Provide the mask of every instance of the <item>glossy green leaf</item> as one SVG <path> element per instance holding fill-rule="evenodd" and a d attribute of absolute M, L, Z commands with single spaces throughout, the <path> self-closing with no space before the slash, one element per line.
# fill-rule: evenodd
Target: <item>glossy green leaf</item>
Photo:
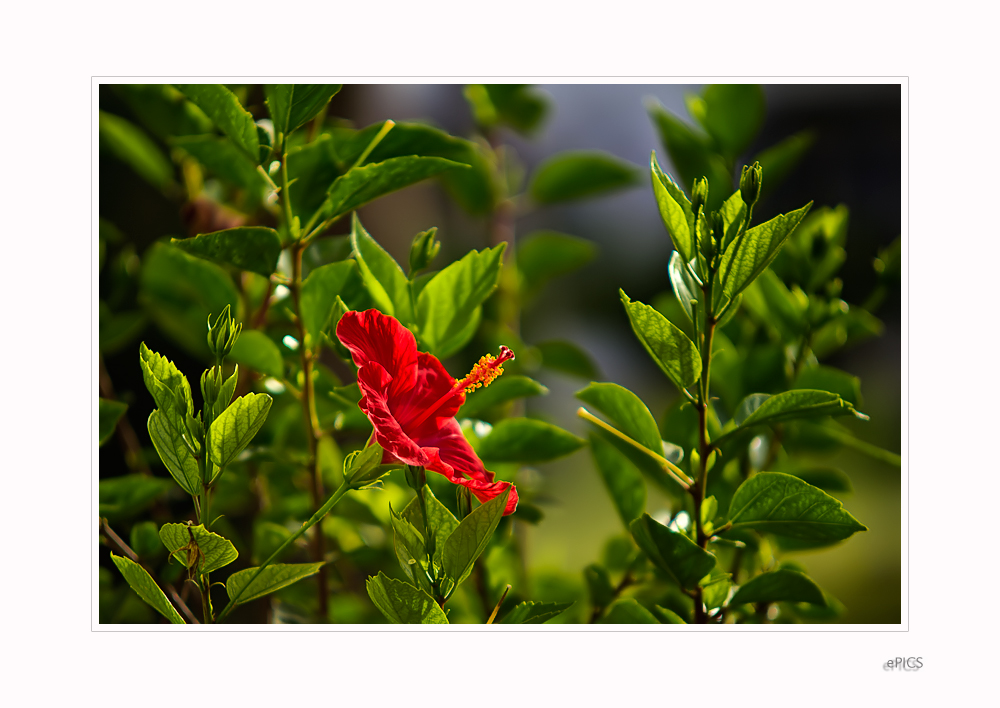
<path fill-rule="evenodd" d="M 718 568 L 714 568 L 710 575 L 702 579 L 700 584 L 703 588 L 702 599 L 707 609 L 712 610 L 722 606 L 728 597 L 732 585 L 731 574 L 722 571 Z"/>
<path fill-rule="evenodd" d="M 538 204 L 550 204 L 574 200 L 638 185 L 641 180 L 641 172 L 636 166 L 609 153 L 598 151 L 567 151 L 548 158 L 536 170 L 527 191 Z"/>
<path fill-rule="evenodd" d="M 481 458 L 495 462 L 512 462 L 533 463 L 549 461 L 570 454 L 584 445 L 584 440 L 554 425 L 538 420 L 526 418 L 507 418 L 495 425 L 490 433 L 481 441 L 478 452 Z"/>
<path fill-rule="evenodd" d="M 259 162 L 259 143 L 257 127 L 251 114 L 244 109 L 235 95 L 222 84 L 179 84 L 175 86 L 181 91 L 207 115 L 223 133 L 227 136 L 255 162 Z"/>
<path fill-rule="evenodd" d="M 666 148 L 675 172 L 683 185 L 691 185 L 696 178 L 707 177 L 711 187 L 707 206 L 709 210 L 717 209 L 731 192 L 733 187 L 733 178 L 722 156 L 714 153 L 708 137 L 700 134 L 665 109 L 658 103 L 653 103 L 647 107 L 662 142 Z"/>
<path fill-rule="evenodd" d="M 808 540 L 840 540 L 867 529 L 842 507 L 842 503 L 819 489 L 792 475 L 774 472 L 761 472 L 743 483 L 734 494 L 730 507 L 729 519 L 734 530 L 750 528 L 759 531 Z"/>
<path fill-rule="evenodd" d="M 853 489 L 849 476 L 842 470 L 831 467 L 811 467 L 803 469 L 796 469 L 787 472 L 804 481 L 829 493 L 837 492 L 842 493 L 851 493 Z"/>
<path fill-rule="evenodd" d="M 718 279 L 722 286 L 716 298 L 716 303 L 721 302 L 723 297 L 734 298 L 755 280 L 773 260 L 782 246 L 812 206 L 812 201 L 805 206 L 787 214 L 783 214 L 747 230 L 742 237 L 733 242 L 723 255 L 719 270 Z"/>
<path fill-rule="evenodd" d="M 767 425 L 793 419 L 831 415 L 852 415 L 865 421 L 868 417 L 855 410 L 853 406 L 838 395 L 830 392 L 804 389 L 794 389 L 761 399 L 761 394 L 755 394 L 761 402 L 743 421 L 740 427 L 745 428 L 752 426 Z"/>
<path fill-rule="evenodd" d="M 186 430 L 185 420 L 194 413 L 193 401 L 189 382 L 171 361 L 147 348 L 144 342 L 140 344 L 140 364 L 145 384 L 160 411 L 170 426 L 180 433 Z"/>
<path fill-rule="evenodd" d="M 243 330 L 233 347 L 229 357 L 235 361 L 262 374 L 281 379 L 284 374 L 284 367 L 281 352 L 277 344 L 261 331 L 257 330 Z"/>
<path fill-rule="evenodd" d="M 535 345 L 542 358 L 542 365 L 550 369 L 589 380 L 594 380 L 600 378 L 600 371 L 590 355 L 578 346 L 570 342 L 562 340 L 549 340 Z"/>
<path fill-rule="evenodd" d="M 151 577 L 141 566 L 128 558 L 117 556 L 111 552 L 111 559 L 122 574 L 132 589 L 137 593 L 139 597 L 173 624 L 185 624 L 183 619 Z"/>
<path fill-rule="evenodd" d="M 409 281 L 406 275 L 396 262 L 367 232 L 361 224 L 356 213 L 352 219 L 351 241 L 354 257 L 358 265 L 363 281 L 378 309 L 384 313 L 394 317 L 404 324 L 409 324 L 415 321 Z"/>
<path fill-rule="evenodd" d="M 608 609 L 604 617 L 599 621 L 603 624 L 660 624 L 659 620 L 648 610 L 632 598 L 616 600 Z"/>
<path fill-rule="evenodd" d="M 128 405 L 119 401 L 99 398 L 98 433 L 99 447 L 102 446 L 110 439 L 114 432 L 118 422 L 127 409 Z"/>
<path fill-rule="evenodd" d="M 812 579 L 802 573 L 784 568 L 756 576 L 740 587 L 735 594 L 729 604 L 734 605 L 748 603 L 767 603 L 783 601 L 794 602 L 803 602 L 825 606 L 826 602 L 821 590 Z"/>
<path fill-rule="evenodd" d="M 135 171 L 142 178 L 160 190 L 168 188 L 173 183 L 173 166 L 154 141 L 140 129 L 125 119 L 99 110 L 99 141 L 101 147 L 105 148 Z"/>
<path fill-rule="evenodd" d="M 377 577 L 369 577 L 366 583 L 367 592 L 375 605 L 392 623 L 405 624 L 449 624 L 446 615 L 431 596 L 425 592 L 404 582 L 390 578 L 380 571 Z"/>
<path fill-rule="evenodd" d="M 674 294 L 677 300 L 688 319 L 693 322 L 704 322 L 703 305 L 704 296 L 691 273 L 684 263 L 679 251 L 673 251 L 668 268 L 668 272 Z"/>
<path fill-rule="evenodd" d="M 316 347 L 320 341 L 320 333 L 326 328 L 331 316 L 337 297 L 346 292 L 354 280 L 361 277 L 358 270 L 358 264 L 351 259 L 321 266 L 312 270 L 302 285 L 300 301 L 302 322 L 309 337 L 311 346 Z"/>
<path fill-rule="evenodd" d="M 435 550 L 433 559 L 436 564 L 441 564 L 446 541 L 458 526 L 459 522 L 451 512 L 436 497 L 429 486 L 424 486 L 422 491 L 429 521 L 429 525 L 435 541 Z M 401 516 L 423 535 L 425 526 L 424 518 L 418 501 L 415 497 L 401 512 Z"/>
<path fill-rule="evenodd" d="M 503 493 L 480 505 L 461 521 L 445 542 L 442 557 L 442 567 L 445 574 L 454 581 L 456 585 L 461 584 L 470 573 L 476 560 L 485 549 L 505 510 L 510 491 L 509 487 Z"/>
<path fill-rule="evenodd" d="M 674 531 L 652 519 L 648 514 L 644 514 L 630 524 L 632 535 L 636 542 L 654 564 L 672 578 L 683 588 L 692 589 L 697 586 L 698 582 L 715 567 L 716 560 L 714 556 L 702 549 L 685 535 Z"/>
<path fill-rule="evenodd" d="M 238 552 L 232 543 L 220 535 L 206 530 L 204 525 L 191 526 L 180 523 L 168 523 L 161 527 L 159 533 L 160 539 L 174 558 L 188 568 L 194 568 L 199 575 L 211 573 L 237 560 Z"/>
<path fill-rule="evenodd" d="M 683 262 L 689 262 L 694 256 L 694 247 L 693 228 L 694 218 L 689 199 L 684 193 L 661 168 L 653 151 L 651 155 L 651 170 L 653 189 L 662 220 L 675 249 L 680 255 Z"/>
<path fill-rule="evenodd" d="M 142 511 L 156 499 L 173 487 L 173 483 L 168 479 L 160 477 L 153 477 L 139 473 L 99 480 L 99 514 L 112 519 L 129 517 Z"/>
<path fill-rule="evenodd" d="M 487 387 L 478 389 L 472 394 L 467 394 L 465 402 L 459 410 L 455 417 L 477 418 L 491 407 L 513 400 L 530 396 L 547 395 L 549 389 L 528 376 L 507 374 L 501 377 Z"/>
<path fill-rule="evenodd" d="M 594 463 L 621 519 L 626 528 L 646 510 L 646 484 L 638 470 L 610 444 L 595 435 L 590 435 L 590 449 L 594 456 Z"/>
<path fill-rule="evenodd" d="M 543 602 L 525 601 L 515 606 L 499 623 L 504 624 L 536 624 L 545 623 L 557 616 L 573 605 L 573 602 Z"/>
<path fill-rule="evenodd" d="M 353 168 L 333 182 L 329 189 L 323 209 L 323 215 L 327 217 L 336 217 L 347 213 L 377 198 L 437 175 L 454 168 L 467 168 L 465 164 L 437 157 L 405 156 L 386 159 L 380 162 Z"/>
<path fill-rule="evenodd" d="M 269 111 L 274 123 L 275 131 L 286 136 L 315 117 L 340 90 L 343 85 L 337 84 L 281 84 L 279 85 L 265 85 L 264 90 Z"/>
<path fill-rule="evenodd" d="M 169 143 L 189 154 L 211 172 L 223 180 L 246 191 L 252 204 L 261 200 L 268 185 L 262 174 L 256 169 L 257 163 L 228 139 L 210 135 L 188 135 L 169 138 Z"/>
<path fill-rule="evenodd" d="M 474 312 L 489 296 L 498 285 L 506 243 L 502 243 L 496 247 L 467 253 L 463 258 L 437 273 L 422 290 L 417 298 L 417 311 L 418 337 L 430 353 L 438 354 L 444 350 L 456 350 L 455 337 L 460 334 L 472 336 L 468 331 L 467 325 Z"/>
<path fill-rule="evenodd" d="M 192 255 L 245 270 L 269 276 L 275 271 L 282 248 L 280 237 L 274 229 L 261 226 L 243 226 L 205 234 L 199 234 L 193 238 L 181 239 L 170 239 L 173 245 Z"/>
<path fill-rule="evenodd" d="M 193 354 L 207 358 L 209 354 L 205 333 L 206 321 L 211 314 L 219 314 L 228 304 L 234 312 L 239 301 L 239 294 L 231 278 L 222 267 L 203 259 L 191 256 L 170 244 L 156 243 L 144 255 L 140 277 L 140 301 L 147 312 L 162 331 Z"/>
<path fill-rule="evenodd" d="M 232 574 L 226 581 L 226 589 L 229 599 L 239 598 L 236 604 L 243 604 L 288 586 L 304 578 L 316 574 L 322 566 L 322 562 L 297 564 L 283 564 L 279 563 L 268 565 L 251 583 L 251 578 L 258 568 L 254 567 L 243 569 Z"/>
<path fill-rule="evenodd" d="M 222 469 L 232 462 L 247 446 L 265 421 L 273 400 L 268 394 L 251 393 L 237 399 L 220 415 L 213 422 L 210 428 L 210 444 L 211 460 Z"/>
<path fill-rule="evenodd" d="M 861 383 L 859 378 L 839 369 L 828 366 L 821 365 L 803 369 L 795 381 L 794 386 L 798 389 L 808 389 L 825 391 L 837 394 L 843 399 L 854 406 L 861 405 Z"/>
<path fill-rule="evenodd" d="M 656 421 L 646 406 L 636 394 L 615 383 L 594 383 L 575 393 L 576 397 L 605 414 L 619 430 L 657 454 L 662 454 L 662 443 Z"/>
<path fill-rule="evenodd" d="M 632 302 L 622 290 L 618 290 L 635 334 L 651 357 L 678 388 L 682 389 L 696 382 L 700 377 L 702 364 L 700 355 L 694 343 L 676 326 L 651 307 L 640 302 Z"/>
<path fill-rule="evenodd" d="M 172 426 L 160 410 L 153 410 L 148 419 L 147 428 L 152 442 L 160 458 L 176 482 L 184 491 L 193 496 L 197 496 L 202 490 L 202 480 L 197 460 L 184 442 L 182 435 L 187 433 Z"/>
<path fill-rule="evenodd" d="M 787 137 L 778 143 L 760 152 L 750 162 L 758 161 L 763 169 L 763 178 L 761 184 L 761 195 L 765 196 L 773 192 L 774 188 L 782 183 L 797 165 L 815 141 L 815 135 L 812 131 L 804 130 Z"/>
<path fill-rule="evenodd" d="M 722 153 L 731 161 L 748 148 L 762 125 L 765 112 L 764 92 L 761 86 L 753 84 L 717 84 L 707 86 L 704 91 L 700 100 L 705 110 L 698 112 L 695 116 L 716 143 Z"/>
<path fill-rule="evenodd" d="M 516 254 L 517 264 L 524 288 L 530 291 L 539 289 L 552 278 L 572 272 L 590 263 L 597 255 L 598 250 L 595 244 L 588 240 L 552 231 L 537 231 L 529 234 L 519 241 Z"/>
<path fill-rule="evenodd" d="M 390 508 L 390 521 L 393 531 L 393 545 L 396 557 L 403 571 L 410 583 L 430 593 L 431 587 L 426 570 L 426 556 L 423 534 L 408 521 Z"/>

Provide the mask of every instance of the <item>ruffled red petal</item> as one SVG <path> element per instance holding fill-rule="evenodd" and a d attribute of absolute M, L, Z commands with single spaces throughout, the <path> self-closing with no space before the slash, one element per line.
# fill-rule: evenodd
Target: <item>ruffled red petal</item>
<path fill-rule="evenodd" d="M 356 366 L 361 369 L 369 362 L 378 362 L 392 378 L 387 400 L 393 401 L 404 395 L 414 387 L 417 377 L 417 347 L 414 335 L 396 320 L 374 309 L 362 312 L 350 311 L 344 314 L 337 326 L 337 336 L 350 352 Z"/>
<path fill-rule="evenodd" d="M 386 453 L 383 459 L 386 463 L 398 461 L 413 466 L 427 466 L 432 460 L 413 439 L 407 435 L 391 412 L 387 393 L 391 388 L 392 378 L 379 363 L 369 362 L 358 370 L 358 384 L 362 394 L 359 406 L 373 424 L 376 440 Z"/>

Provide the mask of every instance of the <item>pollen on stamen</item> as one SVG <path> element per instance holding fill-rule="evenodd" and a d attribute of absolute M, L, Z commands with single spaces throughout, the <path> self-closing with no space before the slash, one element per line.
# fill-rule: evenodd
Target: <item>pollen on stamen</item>
<path fill-rule="evenodd" d="M 507 346 L 501 346 L 499 358 L 488 354 L 484 355 L 462 382 L 466 393 L 471 393 L 478 388 L 487 386 L 503 373 L 502 363 L 515 358 L 513 353 Z"/>

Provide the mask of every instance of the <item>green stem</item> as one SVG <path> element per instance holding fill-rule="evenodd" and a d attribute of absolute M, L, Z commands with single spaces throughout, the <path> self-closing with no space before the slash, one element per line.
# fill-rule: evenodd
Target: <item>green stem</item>
<path fill-rule="evenodd" d="M 324 503 L 302 527 L 283 542 L 263 563 L 250 578 L 237 595 L 233 597 L 220 614 L 218 619 L 220 623 L 232 610 L 244 592 L 272 561 L 283 551 L 317 523 L 323 519 L 350 489 L 349 483 L 345 480 L 329 499 Z"/>

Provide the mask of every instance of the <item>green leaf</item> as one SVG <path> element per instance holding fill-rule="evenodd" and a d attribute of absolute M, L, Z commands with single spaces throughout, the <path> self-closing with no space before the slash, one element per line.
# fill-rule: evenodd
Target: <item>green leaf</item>
<path fill-rule="evenodd" d="M 203 234 L 185 239 L 170 239 L 173 245 L 192 255 L 266 276 L 270 276 L 275 271 L 282 248 L 280 237 L 274 229 L 261 226 L 244 226 Z"/>
<path fill-rule="evenodd" d="M 456 336 L 461 335 L 470 338 L 474 332 L 468 332 L 467 325 L 474 312 L 486 299 L 498 285 L 506 242 L 493 248 L 470 252 L 435 275 L 422 290 L 417 298 L 417 312 L 418 336 L 430 353 L 437 354 L 447 350 L 456 351 L 465 341 L 456 348 Z"/>
<path fill-rule="evenodd" d="M 783 601 L 796 602 L 806 602 L 812 604 L 825 606 L 826 602 L 822 591 L 811 578 L 804 574 L 793 570 L 781 569 L 764 573 L 753 578 L 739 588 L 730 602 L 730 606 L 747 603 L 767 603 Z"/>
<path fill-rule="evenodd" d="M 574 602 L 542 602 L 526 601 L 517 605 L 501 620 L 500 624 L 536 624 L 545 623 L 557 616 L 574 604 Z"/>
<path fill-rule="evenodd" d="M 354 257 L 357 263 L 363 280 L 377 308 L 384 313 L 394 317 L 404 324 L 414 323 L 414 316 L 409 281 L 403 271 L 396 262 L 366 231 L 355 213 L 352 219 L 351 241 Z"/>
<path fill-rule="evenodd" d="M 217 315 L 228 305 L 236 312 L 239 294 L 232 280 L 222 267 L 203 259 L 191 256 L 171 245 L 156 242 L 144 255 L 140 277 L 140 302 L 161 330 L 193 354 L 207 358 L 209 354 L 205 333 L 206 321 L 211 314 Z"/>
<path fill-rule="evenodd" d="M 538 128 L 548 111 L 548 102 L 544 96 L 528 85 L 516 84 L 472 84 L 467 86 L 464 93 L 472 108 L 477 123 L 484 128 L 489 128 L 502 123 L 525 135 L 532 133 Z"/>
<path fill-rule="evenodd" d="M 634 332 L 648 353 L 664 372 L 679 389 L 683 389 L 700 379 L 702 363 L 700 355 L 695 345 L 682 331 L 653 308 L 638 301 L 632 302 L 622 289 L 618 291 L 624 305 Z"/>
<path fill-rule="evenodd" d="M 792 475 L 774 472 L 762 472 L 743 483 L 736 491 L 731 502 L 729 517 L 733 529 L 753 529 L 774 534 L 810 540 L 841 540 L 867 528 L 844 509 L 841 502 L 819 489 Z"/>
<path fill-rule="evenodd" d="M 475 393 L 467 396 L 465 402 L 455 417 L 477 418 L 491 407 L 519 398 L 548 394 L 548 388 L 531 378 L 521 375 L 504 375 L 485 388 L 478 389 Z"/>
<path fill-rule="evenodd" d="M 194 568 L 198 574 L 209 574 L 237 560 L 238 552 L 231 542 L 218 534 L 206 530 L 204 525 L 191 526 L 180 523 L 167 523 L 160 528 L 159 537 L 172 556 L 188 568 Z"/>
<path fill-rule="evenodd" d="M 134 515 L 148 506 L 158 497 L 173 487 L 173 483 L 168 479 L 137 473 L 99 480 L 99 515 L 111 518 L 122 518 Z"/>
<path fill-rule="evenodd" d="M 222 132 L 226 135 L 256 163 L 260 161 L 257 127 L 251 114 L 246 111 L 232 92 L 222 84 L 176 84 L 176 88 L 180 90 L 208 116 Z"/>
<path fill-rule="evenodd" d="M 444 612 L 429 594 L 404 582 L 390 578 L 380 571 L 377 577 L 369 577 L 366 586 L 369 596 L 378 609 L 393 623 L 404 624 L 449 624 Z"/>
<path fill-rule="evenodd" d="M 423 492 L 424 502 L 427 508 L 430 528 L 435 540 L 435 549 L 433 560 L 436 564 L 441 564 L 446 541 L 458 526 L 459 522 L 455 517 L 436 497 L 429 486 L 423 486 Z M 401 512 L 401 516 L 422 534 L 426 527 L 423 515 L 418 501 L 415 497 Z"/>
<path fill-rule="evenodd" d="M 269 111 L 274 123 L 275 131 L 286 136 L 308 122 L 317 115 L 342 88 L 341 84 L 283 84 L 281 85 L 264 85 L 264 91 Z"/>
<path fill-rule="evenodd" d="M 247 446 L 265 421 L 273 400 L 268 394 L 250 393 L 236 400 L 212 422 L 210 429 L 210 443 L 211 459 L 221 469 L 231 463 Z"/>
<path fill-rule="evenodd" d="M 552 278 L 572 272 L 593 261 L 597 254 L 598 250 L 595 244 L 588 240 L 552 231 L 538 231 L 528 235 L 519 241 L 516 254 L 517 266 L 522 279 L 522 286 L 529 291 L 536 291 Z"/>
<path fill-rule="evenodd" d="M 183 429 L 178 430 L 171 425 L 160 410 L 153 410 L 146 424 L 152 442 L 160 458 L 176 482 L 184 491 L 193 496 L 197 496 L 202 491 L 202 480 L 198 462 L 182 439 Z"/>
<path fill-rule="evenodd" d="M 455 582 L 456 586 L 462 583 L 471 572 L 475 561 L 483 552 L 504 512 L 510 492 L 509 486 L 503 493 L 480 505 L 461 521 L 445 542 L 442 557 L 442 568 L 445 574 Z"/>
<path fill-rule="evenodd" d="M 617 428 L 658 455 L 662 455 L 662 443 L 656 421 L 646 406 L 636 394 L 615 383 L 595 383 L 575 393 L 577 398 L 593 406 L 610 418 Z"/>
<path fill-rule="evenodd" d="M 130 167 L 142 178 L 158 189 L 164 190 L 173 184 L 173 166 L 154 141 L 147 136 L 142 130 L 123 118 L 99 110 L 99 143 Z"/>
<path fill-rule="evenodd" d="M 655 565 L 670 576 L 683 588 L 692 589 L 698 585 L 699 581 L 715 567 L 716 557 L 702 549 L 685 535 L 674 531 L 652 519 L 648 514 L 644 514 L 629 525 L 635 541 Z"/>
<path fill-rule="evenodd" d="M 321 266 L 312 270 L 302 285 L 300 301 L 302 321 L 308 336 L 310 347 L 317 347 L 320 341 L 320 334 L 326 327 L 330 319 L 337 297 L 346 292 L 351 283 L 360 277 L 356 261 L 346 260 Z"/>
<path fill-rule="evenodd" d="M 226 581 L 227 596 L 231 599 L 239 597 L 237 604 L 243 604 L 288 586 L 304 578 L 317 573 L 322 566 L 323 562 L 297 564 L 284 564 L 278 563 L 269 565 L 251 582 L 251 578 L 258 568 L 253 567 L 234 572 Z"/>
<path fill-rule="evenodd" d="M 329 189 L 323 208 L 323 215 L 327 217 L 339 217 L 377 198 L 437 175 L 450 169 L 467 166 L 461 163 L 437 157 L 403 156 L 385 160 L 381 162 L 353 168 L 333 182 Z"/>
<path fill-rule="evenodd" d="M 478 451 L 481 458 L 495 462 L 513 462 L 532 463 L 549 461 L 572 453 L 585 444 L 584 440 L 554 425 L 542 421 L 526 418 L 508 418 L 499 422 L 481 442 Z"/>
<path fill-rule="evenodd" d="M 714 568 L 710 575 L 702 579 L 701 584 L 703 589 L 702 598 L 706 608 L 712 610 L 722 606 L 728 597 L 732 585 L 731 574 L 724 572 L 717 568 Z"/>
<path fill-rule="evenodd" d="M 128 408 L 127 404 L 117 401 L 101 398 L 99 398 L 98 434 L 99 442 L 99 447 L 104 445 L 112 436 L 119 420 Z"/>
<path fill-rule="evenodd" d="M 597 607 L 605 607 L 613 601 L 615 593 L 610 581 L 607 570 L 596 564 L 591 564 L 585 568 L 583 572 L 585 580 L 591 600 L 591 604 Z"/>
<path fill-rule="evenodd" d="M 740 424 L 741 428 L 763 425 L 769 425 L 788 420 L 829 415 L 852 415 L 864 421 L 868 417 L 855 410 L 853 406 L 838 395 L 830 392 L 804 389 L 794 389 L 761 399 L 762 394 L 753 394 L 761 402 Z"/>
<path fill-rule="evenodd" d="M 641 173 L 636 166 L 609 153 L 601 151 L 567 151 L 548 158 L 536 170 L 527 191 L 538 204 L 550 204 L 574 200 L 638 185 L 641 180 Z"/>
<path fill-rule="evenodd" d="M 153 134 L 162 139 L 172 136 L 197 134 L 210 132 L 213 127 L 212 123 L 199 108 L 184 99 L 183 95 L 171 86 L 163 84 L 113 84 L 108 87 L 126 103 L 139 122 Z"/>
<path fill-rule="evenodd" d="M 696 178 L 707 177 L 711 186 L 707 208 L 711 210 L 717 209 L 724 201 L 723 197 L 731 192 L 733 179 L 722 156 L 714 153 L 708 137 L 697 133 L 682 121 L 671 114 L 658 103 L 653 103 L 647 107 L 662 142 L 666 148 L 675 172 L 683 184 L 690 185 Z M 686 260 L 694 256 L 692 252 Z"/>
<path fill-rule="evenodd" d="M 653 189 L 662 221 L 675 248 L 685 263 L 690 262 L 694 255 L 693 225 L 694 219 L 690 201 L 684 193 L 661 168 L 654 150 L 651 154 L 651 169 Z"/>
<path fill-rule="evenodd" d="M 423 534 L 408 521 L 390 508 L 390 520 L 393 531 L 393 545 L 397 559 L 404 573 L 410 582 L 426 591 L 431 591 L 430 582 L 424 569 L 426 565 L 426 555 Z"/>
<path fill-rule="evenodd" d="M 716 305 L 723 301 L 723 297 L 734 298 L 753 282 L 773 260 L 782 246 L 812 206 L 812 201 L 803 207 L 787 214 L 780 215 L 762 224 L 753 227 L 746 231 L 742 237 L 733 242 L 723 255 L 717 276 L 722 287 L 717 289 Z"/>
<path fill-rule="evenodd" d="M 223 180 L 247 192 L 251 205 L 260 202 L 268 185 L 262 174 L 256 168 L 258 164 L 242 150 L 227 139 L 210 135 L 189 135 L 168 138 L 169 144 L 181 149 L 190 155 L 202 165 Z"/>
<path fill-rule="evenodd" d="M 141 599 L 174 624 L 185 624 L 183 619 L 151 577 L 140 565 L 127 558 L 117 556 L 111 552 L 111 558 L 130 586 L 138 595 Z"/>
<path fill-rule="evenodd" d="M 603 624 L 660 624 L 659 620 L 648 610 L 632 598 L 616 600 L 609 608 L 605 616 L 599 621 Z"/>
<path fill-rule="evenodd" d="M 171 361 L 148 349 L 143 341 L 140 345 L 140 364 L 145 384 L 167 423 L 179 432 L 186 432 L 186 419 L 194 413 L 193 401 L 189 382 Z"/>
<path fill-rule="evenodd" d="M 797 477 L 811 485 L 819 488 L 829 493 L 833 492 L 850 493 L 853 489 L 850 479 L 846 473 L 839 469 L 831 467 L 812 467 L 808 468 L 791 470 L 787 472 Z"/>
<path fill-rule="evenodd" d="M 546 368 L 589 380 L 600 378 L 600 371 L 589 355 L 582 349 L 573 343 L 562 340 L 550 340 L 535 345 L 542 358 L 542 365 Z"/>
<path fill-rule="evenodd" d="M 685 620 L 672 610 L 656 605 L 650 610 L 658 620 L 663 624 L 686 624 Z"/>
<path fill-rule="evenodd" d="M 284 373 L 284 367 L 281 352 L 277 344 L 261 331 L 257 330 L 243 330 L 233 347 L 230 356 L 233 360 L 262 374 L 281 379 Z"/>
<path fill-rule="evenodd" d="M 761 196 L 763 197 L 773 192 L 774 188 L 782 183 L 802 158 L 815 141 L 815 134 L 811 131 L 805 130 L 794 134 L 774 145 L 760 152 L 750 162 L 758 161 L 763 169 L 763 178 L 761 184 Z"/>
<path fill-rule="evenodd" d="M 679 251 L 673 251 L 668 267 L 668 272 L 674 294 L 677 300 L 688 319 L 693 322 L 704 322 L 703 314 L 704 306 L 702 302 L 703 298 L 699 288 L 691 273 L 684 263 Z"/>
<path fill-rule="evenodd" d="M 765 101 L 762 87 L 754 84 L 721 84 L 706 86 L 701 99 L 704 111 L 699 111 L 695 116 L 715 141 L 722 153 L 731 161 L 748 148 L 762 125 L 765 112 Z"/>
<path fill-rule="evenodd" d="M 765 269 L 757 280 L 750 284 L 743 294 L 748 308 L 761 322 L 772 325 L 785 341 L 794 341 L 800 338 L 807 325 L 806 316 L 809 306 L 808 298 L 797 286 L 792 290 L 788 289 L 777 275 L 770 269 Z"/>
<path fill-rule="evenodd" d="M 861 384 L 859 378 L 841 370 L 828 366 L 820 365 L 803 369 L 795 381 L 794 385 L 796 389 L 808 389 L 826 391 L 836 394 L 853 406 L 861 405 Z"/>

